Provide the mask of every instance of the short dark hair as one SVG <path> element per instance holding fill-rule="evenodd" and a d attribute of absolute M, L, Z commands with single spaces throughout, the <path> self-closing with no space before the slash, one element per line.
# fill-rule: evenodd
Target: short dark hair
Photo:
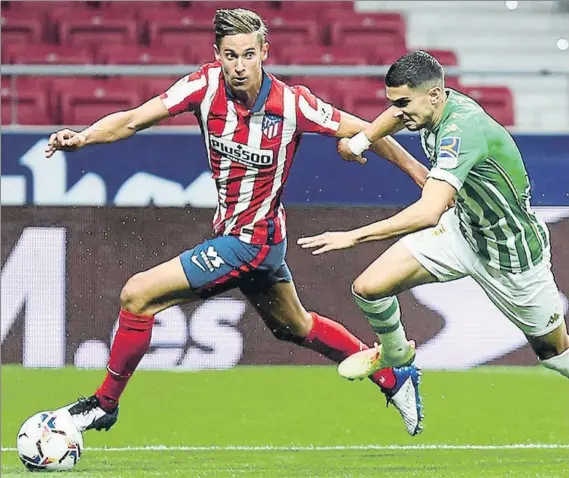
<path fill-rule="evenodd" d="M 395 62 L 389 69 L 385 78 L 385 84 L 389 87 L 397 87 L 406 85 L 412 88 L 420 87 L 429 84 L 444 83 L 444 71 L 440 63 L 431 55 L 423 51 L 413 51 L 404 55 Z"/>
<path fill-rule="evenodd" d="M 236 9 L 221 9 L 216 11 L 214 21 L 215 43 L 219 47 L 222 39 L 226 36 L 240 34 L 258 33 L 261 44 L 265 43 L 268 30 L 264 22 L 256 12 L 246 9 L 238 8 Z"/>

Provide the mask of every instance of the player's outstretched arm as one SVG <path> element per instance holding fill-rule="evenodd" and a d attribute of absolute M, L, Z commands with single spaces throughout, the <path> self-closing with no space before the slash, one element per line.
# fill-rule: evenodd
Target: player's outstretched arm
<path fill-rule="evenodd" d="M 312 253 L 316 255 L 333 250 L 349 248 L 364 242 L 386 239 L 407 234 L 430 227 L 435 226 L 439 221 L 441 216 L 456 193 L 455 188 L 445 181 L 430 178 L 426 183 L 420 199 L 397 214 L 387 219 L 370 224 L 350 231 L 328 232 L 315 236 L 299 238 L 297 243 L 306 249 L 315 249 Z"/>
<path fill-rule="evenodd" d="M 69 129 L 64 129 L 52 134 L 49 139 L 45 152 L 47 158 L 51 157 L 57 150 L 68 151 L 75 151 L 83 147 L 94 144 L 109 143 L 130 137 L 138 131 L 145 129 L 168 117 L 169 113 L 163 102 L 158 96 L 131 110 L 115 112 L 99 120 L 81 132 L 77 132 Z"/>
<path fill-rule="evenodd" d="M 342 138 L 338 143 L 338 153 L 346 160 L 359 162 L 365 165 L 366 159 L 361 155 L 365 149 L 370 149 L 380 156 L 388 160 L 396 165 L 413 179 L 422 188 L 427 178 L 428 169 L 403 148 L 391 135 L 403 129 L 403 125 L 399 119 L 394 116 L 391 108 L 383 112 L 372 124 L 345 112 L 341 111 L 340 126 L 335 136 Z M 363 146 L 358 154 L 355 154 L 353 144 L 355 140 L 357 146 L 363 142 Z M 368 131 L 373 131 L 373 142 L 364 136 Z"/>

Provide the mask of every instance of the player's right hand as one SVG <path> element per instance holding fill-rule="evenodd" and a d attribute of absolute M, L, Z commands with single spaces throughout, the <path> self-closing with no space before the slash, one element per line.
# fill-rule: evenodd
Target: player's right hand
<path fill-rule="evenodd" d="M 63 129 L 51 135 L 49 139 L 48 144 L 45 150 L 46 158 L 50 158 L 57 150 L 71 152 L 78 150 L 86 144 L 86 136 L 82 133 L 67 129 Z"/>
<path fill-rule="evenodd" d="M 356 157 L 352 152 L 347 145 L 349 138 L 341 138 L 337 144 L 337 150 L 344 160 L 349 161 L 353 161 L 357 162 L 361 164 L 367 164 L 367 159 L 360 155 Z"/>

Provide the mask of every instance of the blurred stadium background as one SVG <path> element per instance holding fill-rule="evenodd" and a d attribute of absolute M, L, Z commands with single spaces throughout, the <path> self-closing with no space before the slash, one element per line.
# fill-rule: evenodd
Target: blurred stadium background
<path fill-rule="evenodd" d="M 316 95 L 363 118 L 372 119 L 387 106 L 382 78 L 390 64 L 408 50 L 423 49 L 433 54 L 447 69 L 447 85 L 472 96 L 512 133 L 525 158 L 533 188 L 533 204 L 552 232 L 554 272 L 567 305 L 569 284 L 569 1 L 1 1 L 2 281 L 1 285 L 2 451 L 12 450 L 18 425 L 37 409 L 55 407 L 93 390 L 102 376 L 118 308 L 118 293 L 129 275 L 168 259 L 208 236 L 216 197 L 197 123 L 192 115 L 180 116 L 124 142 L 91 148 L 72 155 L 59 152 L 47 163 L 42 154 L 49 134 L 59 126 L 84 126 L 114 110 L 130 108 L 165 90 L 175 80 L 213 58 L 212 19 L 216 8 L 254 8 L 268 23 L 271 47 L 267 69 L 290 83 L 307 84 Z M 451 284 L 423 286 L 401 295 L 403 322 L 419 344 L 418 361 L 425 369 L 425 392 L 431 421 L 419 441 L 410 442 L 392 409 L 384 412 L 375 389 L 341 382 L 324 358 L 275 340 L 237 292 L 199 304 L 173 308 L 160 314 L 143 368 L 179 371 L 233 369 L 180 375 L 141 371 L 124 398 L 123 424 L 107 436 L 88 437 L 87 446 L 212 446 L 246 445 L 261 447 L 244 452 L 243 463 L 213 455 L 190 470 L 172 456 L 166 476 L 254 476 L 378 476 L 378 455 L 351 455 L 362 467 L 353 472 L 343 455 L 305 459 L 289 456 L 269 465 L 261 446 L 321 446 L 403 446 L 387 458 L 398 465 L 382 471 L 403 476 L 568 476 L 569 387 L 561 378 L 534 369 L 536 360 L 521 334 L 495 309 L 472 281 L 462 280 Z M 349 296 L 349 282 L 390 244 L 365 245 L 361 250 L 313 258 L 293 245 L 299 236 L 362 224 L 392 214 L 419 197 L 412 181 L 384 160 L 370 161 L 365 169 L 339 160 L 333 139 L 308 135 L 303 139 L 285 193 L 290 235 L 288 259 L 305 306 L 333 316 L 370 342 L 375 338 Z M 419 456 L 410 445 L 427 446 L 446 444 L 495 447 L 499 455 Z M 87 476 L 114 476 L 112 454 L 98 462 L 83 463 Z M 400 133 L 396 138 L 421 161 L 425 161 L 416 134 Z M 294 419 L 282 411 L 301 394 L 307 408 Z M 202 411 L 197 419 L 181 418 L 183 432 L 171 431 L 188 405 Z M 124 457 L 120 476 L 148 476 Z M 141 412 L 156 424 L 142 435 L 135 429 Z M 521 444 L 550 444 L 555 450 L 536 447 L 529 451 L 499 447 Z M 18 471 L 12 454 L 4 455 L 7 476 Z M 156 477 L 163 462 L 141 459 Z M 164 409 L 140 402 L 155 393 Z M 466 410 L 477 409 L 464 427 L 456 428 Z M 265 405 L 276 394 L 281 398 L 278 413 Z M 349 403 L 375 403 L 364 414 Z M 383 430 L 381 437 L 368 432 L 372 420 Z M 550 409 L 534 408 L 545 393 Z M 297 367 L 258 367 L 293 364 Z M 524 414 L 524 427 L 515 421 Z M 180 394 L 168 395 L 171 386 Z"/>

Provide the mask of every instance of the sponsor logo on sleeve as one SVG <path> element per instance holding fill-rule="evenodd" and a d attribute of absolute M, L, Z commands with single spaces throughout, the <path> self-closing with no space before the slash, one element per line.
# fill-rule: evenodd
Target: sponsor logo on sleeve
<path fill-rule="evenodd" d="M 447 137 L 443 138 L 440 142 L 439 151 L 437 161 L 437 167 L 441 168 L 450 169 L 456 168 L 458 164 L 458 157 L 460 152 L 460 148 L 461 138 L 455 136 L 453 137 Z"/>

